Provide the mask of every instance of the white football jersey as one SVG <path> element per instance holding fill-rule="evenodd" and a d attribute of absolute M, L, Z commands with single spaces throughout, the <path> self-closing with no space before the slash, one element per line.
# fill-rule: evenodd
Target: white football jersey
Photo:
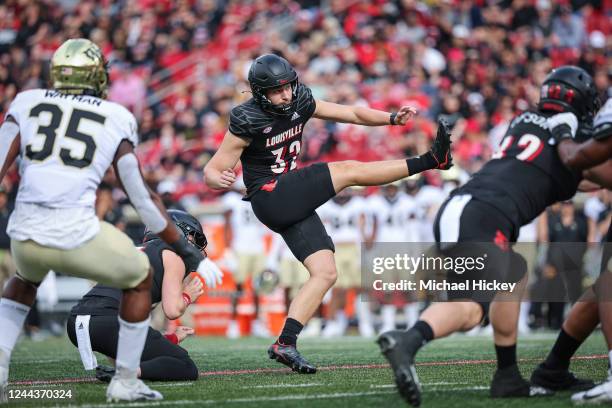
<path fill-rule="evenodd" d="M 519 234 L 517 238 L 517 242 L 524 242 L 533 243 L 537 242 L 537 228 L 538 218 L 533 220 L 529 224 L 523 225 L 519 230 Z"/>
<path fill-rule="evenodd" d="M 261 222 L 258 220 L 253 211 L 250 203 L 242 200 L 242 195 L 235 192 L 228 192 L 222 198 L 222 202 L 225 209 L 231 211 L 230 221 L 233 233 L 233 241 L 230 246 L 237 254 L 264 254 L 264 237 L 266 230 Z"/>
<path fill-rule="evenodd" d="M 343 205 L 336 203 L 333 199 L 328 201 L 316 210 L 324 224 L 329 235 L 336 244 L 354 243 L 356 244 L 361 242 L 361 234 L 359 225 L 361 217 L 363 213 L 363 198 L 359 197 L 352 197 L 348 202 Z"/>
<path fill-rule="evenodd" d="M 418 210 L 412 198 L 408 197 L 402 193 L 398 193 L 394 200 L 389 201 L 380 194 L 373 195 L 368 200 L 371 210 L 375 212 L 377 219 L 377 234 L 376 241 L 381 242 L 413 242 L 418 241 L 419 225 L 416 221 L 418 218 Z"/>
<path fill-rule="evenodd" d="M 433 231 L 433 227 L 438 210 L 447 197 L 447 195 L 442 188 L 431 186 L 423 186 L 414 197 L 419 207 L 424 212 L 421 233 L 421 240 L 424 242 L 434 242 L 435 240 Z"/>
<path fill-rule="evenodd" d="M 603 106 L 596 115 L 594 119 L 594 123 L 593 125 L 595 129 L 605 126 L 612 126 L 612 98 L 609 98 Z"/>
<path fill-rule="evenodd" d="M 100 227 L 95 212 L 96 189 L 113 160 L 120 142 L 125 138 L 136 146 L 138 141 L 136 120 L 130 112 L 120 105 L 91 96 L 63 94 L 54 90 L 35 89 L 19 93 L 11 104 L 7 113 L 15 119 L 19 127 L 21 140 L 19 170 L 21 178 L 16 201 L 16 207 L 7 229 L 11 238 L 19 240 L 31 239 L 42 245 L 67 249 L 76 247 L 95 236 Z"/>

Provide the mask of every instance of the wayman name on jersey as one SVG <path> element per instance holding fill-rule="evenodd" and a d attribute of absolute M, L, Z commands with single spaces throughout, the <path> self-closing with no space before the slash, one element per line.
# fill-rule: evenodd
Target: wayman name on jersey
<path fill-rule="evenodd" d="M 96 106 L 102 106 L 102 100 L 98 98 L 85 95 L 68 94 L 64 93 L 54 90 L 45 90 L 45 97 L 52 98 L 56 98 L 76 101 L 85 103 Z"/>

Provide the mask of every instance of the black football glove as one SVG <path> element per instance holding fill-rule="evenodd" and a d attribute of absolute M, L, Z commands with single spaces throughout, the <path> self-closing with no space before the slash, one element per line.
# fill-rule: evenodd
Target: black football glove
<path fill-rule="evenodd" d="M 450 137 L 451 135 L 448 123 L 442 119 L 438 119 L 438 128 L 436 138 L 431 147 L 429 154 L 431 154 L 437 165 L 433 168 L 444 170 L 450 169 L 453 165 L 452 160 L 451 148 L 451 143 Z"/>

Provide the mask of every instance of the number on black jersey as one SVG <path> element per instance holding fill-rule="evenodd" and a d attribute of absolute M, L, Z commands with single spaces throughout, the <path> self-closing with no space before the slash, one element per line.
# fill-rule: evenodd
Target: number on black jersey
<path fill-rule="evenodd" d="M 275 164 L 271 166 L 272 172 L 276 174 L 281 174 L 286 172 L 289 170 L 294 170 L 297 166 L 297 158 L 300 152 L 301 148 L 301 140 L 296 140 L 291 143 L 288 147 L 284 146 L 278 149 L 272 151 L 276 158 Z"/>
<path fill-rule="evenodd" d="M 523 134 L 520 138 L 510 135 L 505 136 L 500 145 L 500 149 L 492 157 L 492 159 L 499 159 L 505 157 L 514 157 L 519 160 L 530 162 L 534 160 L 542 151 L 545 143 L 538 137 L 532 134 Z"/>

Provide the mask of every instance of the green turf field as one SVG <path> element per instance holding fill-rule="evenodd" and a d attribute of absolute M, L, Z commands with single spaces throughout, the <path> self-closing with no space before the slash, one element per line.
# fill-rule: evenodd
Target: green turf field
<path fill-rule="evenodd" d="M 158 403 L 115 404 L 115 406 L 223 406 L 284 407 L 315 406 L 319 407 L 404 406 L 403 401 L 395 391 L 391 374 L 373 341 L 352 337 L 331 340 L 305 339 L 300 341 L 300 349 L 308 359 L 319 366 L 320 370 L 316 375 L 299 375 L 282 368 L 279 364 L 268 359 L 265 351 L 271 341 L 258 339 L 229 340 L 218 338 L 192 338 L 183 343 L 200 368 L 201 376 L 197 382 L 155 383 L 153 387 L 164 393 L 165 401 Z M 492 400 L 488 398 L 488 385 L 495 366 L 490 360 L 495 358 L 490 338 L 486 336 L 473 337 L 456 336 L 429 344 L 420 352 L 417 369 L 424 391 L 422 407 L 553 407 L 571 406 L 568 393 L 561 393 L 554 397 L 534 399 Z M 14 352 L 10 375 L 11 389 L 44 389 L 71 390 L 74 396 L 71 401 L 30 400 L 17 403 L 13 400 L 8 406 L 105 406 L 105 384 L 94 382 L 93 375 L 84 373 L 77 351 L 65 337 L 36 343 L 28 340 L 21 341 Z M 596 333 L 579 351 L 580 358 L 571 364 L 578 376 L 587 376 L 600 380 L 605 379 L 607 364 L 604 342 L 601 333 Z M 546 353 L 554 340 L 555 333 L 532 335 L 519 341 L 520 365 L 524 375 L 528 376 L 535 365 Z M 98 361 L 105 362 L 104 358 L 99 356 Z"/>

